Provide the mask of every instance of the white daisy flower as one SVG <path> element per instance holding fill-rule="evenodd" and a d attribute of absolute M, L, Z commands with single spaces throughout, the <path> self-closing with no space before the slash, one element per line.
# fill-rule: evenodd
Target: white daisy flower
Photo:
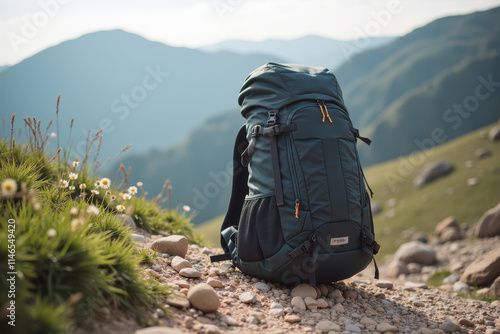
<path fill-rule="evenodd" d="M 54 132 L 52 132 L 50 135 L 51 138 L 54 138 L 58 135 Z"/>
<path fill-rule="evenodd" d="M 94 186 L 96 187 L 94 188 L 100 188 L 101 186 L 101 182 L 99 179 L 98 181 L 96 181 Z"/>
<path fill-rule="evenodd" d="M 80 210 L 76 207 L 72 207 L 69 212 L 70 214 L 75 216 L 78 215 L 79 211 Z"/>
<path fill-rule="evenodd" d="M 183 208 L 184 211 L 187 212 L 191 211 L 191 209 L 188 205 L 184 205 Z"/>
<path fill-rule="evenodd" d="M 111 201 L 113 201 L 117 198 L 116 197 L 115 195 L 111 195 L 110 197 Z"/>
<path fill-rule="evenodd" d="M 110 187 L 111 182 L 109 178 L 104 178 L 100 180 L 100 186 L 104 189 L 106 189 Z"/>
<path fill-rule="evenodd" d="M 138 189 L 136 188 L 138 187 L 132 186 L 128 188 L 128 192 L 132 195 L 138 194 L 137 193 Z"/>
<path fill-rule="evenodd" d="M 51 228 L 47 230 L 47 234 L 49 238 L 53 238 L 57 236 L 57 231 L 53 228 Z"/>
<path fill-rule="evenodd" d="M 128 193 L 125 194 L 121 197 L 125 200 L 130 200 L 132 196 Z"/>
<path fill-rule="evenodd" d="M 99 209 L 95 206 L 91 205 L 93 206 L 89 206 L 89 209 L 88 207 L 87 212 L 94 215 L 98 215 L 99 213 Z"/>
<path fill-rule="evenodd" d="M 143 186 L 143 182 L 139 182 L 141 181 L 137 182 L 137 184 L 135 184 L 139 187 L 142 187 Z"/>
<path fill-rule="evenodd" d="M 71 173 L 70 172 L 69 177 L 71 180 L 75 180 L 78 179 L 78 174 L 76 173 Z"/>
<path fill-rule="evenodd" d="M 71 191 L 74 191 L 75 190 L 75 186 L 69 186 L 69 188 L 67 188 Z"/>
<path fill-rule="evenodd" d="M 9 197 L 13 197 L 15 193 L 16 193 L 18 188 L 17 183 L 17 181 L 11 178 L 7 178 L 3 180 L 1 184 L 1 191 L 4 196 Z"/>
<path fill-rule="evenodd" d="M 87 184 L 83 183 L 81 184 L 80 184 L 79 188 L 82 190 L 86 189 L 86 185 Z"/>
<path fill-rule="evenodd" d="M 99 191 L 94 189 L 95 190 L 91 190 L 91 193 L 94 195 L 98 195 L 99 193 Z"/>
<path fill-rule="evenodd" d="M 72 166 L 74 167 L 78 167 L 79 165 L 79 161 L 76 160 L 72 162 Z"/>
<path fill-rule="evenodd" d="M 67 188 L 69 186 L 69 182 L 67 180 L 61 179 L 60 182 L 59 186 L 62 188 Z"/>
<path fill-rule="evenodd" d="M 117 205 L 116 208 L 117 211 L 121 213 L 122 212 L 125 210 L 125 206 L 121 205 Z"/>

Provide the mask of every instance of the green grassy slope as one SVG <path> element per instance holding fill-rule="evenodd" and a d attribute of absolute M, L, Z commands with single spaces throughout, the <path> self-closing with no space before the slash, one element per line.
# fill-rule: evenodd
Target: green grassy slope
<path fill-rule="evenodd" d="M 373 200 L 383 206 L 383 211 L 374 217 L 377 239 L 382 246 L 381 256 L 394 252 L 400 244 L 406 241 L 400 233 L 413 227 L 417 231 L 432 233 L 437 223 L 441 220 L 451 215 L 455 216 L 459 222 L 472 226 L 486 210 L 496 205 L 500 200 L 500 142 L 494 143 L 487 139 L 482 139 L 480 134 L 491 129 L 490 125 L 431 150 L 422 152 L 396 160 L 368 168 L 365 172 L 368 181 L 375 194 Z M 439 159 L 444 159 L 453 163 L 456 169 L 452 174 L 418 190 L 413 188 L 413 181 L 415 177 L 425 164 Z M 223 215 L 200 225 L 195 229 L 197 233 L 205 235 L 205 240 L 216 246 L 219 246 L 219 231 Z M 485 147 L 492 151 L 492 156 L 479 160 L 474 155 L 475 149 Z M 479 179 L 478 185 L 473 187 L 467 186 L 467 180 L 474 177 Z M 466 160 L 473 160 L 476 165 L 472 168 L 466 168 L 465 164 Z M 395 207 L 389 208 L 387 202 L 393 198 L 397 200 Z"/>

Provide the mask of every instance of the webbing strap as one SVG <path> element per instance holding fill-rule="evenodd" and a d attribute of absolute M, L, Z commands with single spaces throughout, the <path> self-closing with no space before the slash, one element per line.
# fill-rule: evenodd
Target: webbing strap
<path fill-rule="evenodd" d="M 284 199 L 280 171 L 279 156 L 276 138 L 274 135 L 270 139 L 271 158 L 275 190 L 275 193 L 277 206 L 284 206 Z"/>
<path fill-rule="evenodd" d="M 362 248 L 363 251 L 371 256 L 374 263 L 375 269 L 375 279 L 379 279 L 379 271 L 374 255 L 378 253 L 380 248 L 380 246 L 376 241 L 369 237 L 365 235 L 363 235 L 363 239 L 361 244 Z"/>

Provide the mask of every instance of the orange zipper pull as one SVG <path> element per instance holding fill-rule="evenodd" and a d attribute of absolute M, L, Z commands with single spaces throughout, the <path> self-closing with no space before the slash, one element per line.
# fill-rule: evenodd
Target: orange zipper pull
<path fill-rule="evenodd" d="M 317 103 L 321 111 L 323 117 L 322 120 L 323 124 L 325 121 L 325 113 L 324 113 L 322 105 L 320 100 L 318 100 Z"/>
<path fill-rule="evenodd" d="M 323 105 L 325 109 L 327 118 L 328 118 L 330 123 L 333 123 L 331 117 L 330 119 L 330 115 L 329 115 L 327 107 L 324 101 L 322 101 Z M 324 122 L 324 117 L 323 120 Z"/>
<path fill-rule="evenodd" d="M 295 218 L 297 218 L 298 220 L 299 216 L 299 207 L 300 203 L 299 199 L 296 199 L 295 204 Z"/>

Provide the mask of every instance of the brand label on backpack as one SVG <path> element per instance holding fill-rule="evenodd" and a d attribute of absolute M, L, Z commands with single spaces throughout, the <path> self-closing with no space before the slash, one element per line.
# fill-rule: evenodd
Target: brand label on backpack
<path fill-rule="evenodd" d="M 343 237 L 333 238 L 330 239 L 330 246 L 335 246 L 344 245 L 349 243 L 349 237 L 347 236 Z"/>

